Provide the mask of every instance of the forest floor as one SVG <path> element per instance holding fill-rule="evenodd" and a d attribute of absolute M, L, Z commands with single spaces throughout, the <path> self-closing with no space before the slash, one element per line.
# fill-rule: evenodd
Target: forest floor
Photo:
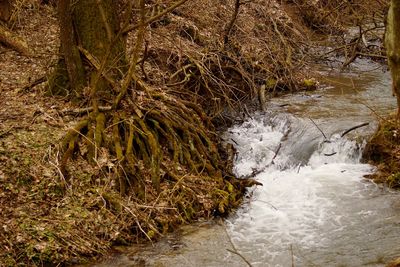
<path fill-rule="evenodd" d="M 58 27 L 55 8 L 33 1 L 24 1 L 13 19 L 12 30 L 27 42 L 34 56 L 25 56 L 0 44 L 0 266 L 74 264 L 105 254 L 115 244 L 126 244 L 156 239 L 177 226 L 201 218 L 208 219 L 217 213 L 224 213 L 227 200 L 234 206 L 239 204 L 242 191 L 221 179 L 191 179 L 190 174 L 175 182 L 165 181 L 162 187 L 165 193 L 141 203 L 132 198 L 123 198 L 111 189 L 108 172 L 113 162 L 106 157 L 94 166 L 80 159 L 79 154 L 71 167 L 75 177 L 66 188 L 59 167 L 58 146 L 66 131 L 76 123 L 76 115 L 69 113 L 77 107 L 65 98 L 46 95 L 46 83 L 34 84 L 47 76 L 59 57 Z M 232 34 L 228 51 L 221 52 L 220 43 L 226 36 L 225 25 L 232 15 L 232 3 L 222 4 L 204 0 L 190 3 L 156 24 L 148 35 L 149 48 L 148 65 L 142 65 L 143 75 L 154 85 L 161 83 L 166 74 L 171 76 L 185 64 L 192 73 L 201 73 L 199 80 L 187 82 L 184 90 L 178 93 L 187 94 L 192 90 L 205 90 L 198 100 L 199 105 L 207 106 L 217 128 L 229 124 L 229 116 L 222 116 L 229 106 L 240 113 L 249 112 L 239 103 L 257 103 L 261 95 L 257 88 L 264 88 L 267 98 L 283 92 L 316 88 L 312 78 L 312 68 L 306 63 L 314 48 L 309 39 L 316 25 L 320 33 L 325 36 L 341 31 L 342 26 L 335 23 L 336 6 L 318 19 L 312 5 L 305 5 L 304 15 L 295 3 L 308 1 L 290 1 L 282 6 L 275 1 L 247 3 L 238 17 L 237 26 Z M 397 138 L 397 146 L 393 148 L 399 160 L 399 131 L 390 128 L 389 133 Z M 203 87 L 208 84 L 216 87 L 215 96 L 211 98 Z M 228 90 L 231 101 L 223 102 Z M 207 14 L 197 13 L 192 10 L 207 10 Z M 187 73 L 182 73 L 181 79 L 186 79 Z M 167 81 L 178 85 L 179 80 Z M 398 170 L 395 178 L 400 181 Z"/>

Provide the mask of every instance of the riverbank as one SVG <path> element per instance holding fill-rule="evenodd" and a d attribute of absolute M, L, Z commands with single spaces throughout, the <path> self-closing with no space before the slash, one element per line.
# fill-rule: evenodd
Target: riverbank
<path fill-rule="evenodd" d="M 308 63 L 313 61 L 311 35 L 318 34 L 326 35 L 343 33 L 344 22 L 337 21 L 345 13 L 350 18 L 355 11 L 353 6 L 342 6 L 339 10 L 334 0 L 327 5 L 305 1 L 256 1 L 243 3 L 236 15 L 234 1 L 223 3 L 215 1 L 192 1 L 150 25 L 147 35 L 148 46 L 142 54 L 141 76 L 150 86 L 162 88 L 168 95 L 182 99 L 189 99 L 210 121 L 206 132 L 218 147 L 218 153 L 226 165 L 213 175 L 193 174 L 182 168 L 177 171 L 178 177 L 166 172 L 162 174 L 161 194 L 149 189 L 141 200 L 135 196 L 120 196 L 112 181 L 112 171 L 117 162 L 104 150 L 96 164 L 88 164 L 83 158 L 85 146 L 77 153 L 69 169 L 73 179 L 65 181 L 60 173 L 59 150 L 58 145 L 66 130 L 72 128 L 78 115 L 73 111 L 79 108 L 62 98 L 45 95 L 45 83 L 40 83 L 58 59 L 58 28 L 54 7 L 42 5 L 33 1 L 20 1 L 12 26 L 14 32 L 25 39 L 34 52 L 34 56 L 23 56 L 9 48 L 0 47 L 1 95 L 4 104 L 0 108 L 0 203 L 0 263 L 5 266 L 26 265 L 63 265 L 77 263 L 106 254 L 113 245 L 122 245 L 156 240 L 179 225 L 189 223 L 200 218 L 208 219 L 216 215 L 223 215 L 240 204 L 245 185 L 239 183 L 230 173 L 232 156 L 222 144 L 214 129 L 228 126 L 234 119 L 226 115 L 235 110 L 239 114 L 247 114 L 249 108 L 245 104 L 252 103 L 257 108 L 262 108 L 268 98 L 282 93 L 315 88 L 312 68 Z M 345 55 L 363 45 L 360 37 L 340 51 Z M 132 46 L 134 35 L 128 37 Z"/>
<path fill-rule="evenodd" d="M 253 113 L 245 122 L 236 124 L 225 132 L 224 138 L 238 148 L 233 170 L 240 176 L 246 176 L 257 170 L 256 178 L 265 185 L 251 189 L 240 208 L 234 212 L 220 225 L 196 225 L 181 232 L 167 236 L 154 246 L 125 248 L 112 255 L 107 260 L 90 266 L 128 265 L 142 262 L 152 266 L 179 266 L 184 265 L 217 267 L 229 262 L 230 266 L 245 266 L 247 261 L 253 266 L 331 266 L 338 262 L 347 266 L 382 266 L 400 254 L 399 247 L 400 238 L 398 205 L 400 196 L 396 191 L 375 184 L 362 176 L 374 173 L 374 167 L 360 162 L 363 143 L 374 133 L 378 124 L 374 113 L 367 107 L 372 107 L 377 114 L 386 114 L 395 108 L 396 102 L 390 91 L 390 73 L 377 63 L 358 59 L 349 72 L 341 72 L 328 69 L 323 64 L 320 70 L 325 82 L 323 87 L 313 92 L 301 92 L 274 98 L 269 102 L 267 111 Z M 359 124 L 365 126 L 347 132 Z M 330 142 L 324 142 L 326 137 Z"/>
<path fill-rule="evenodd" d="M 368 142 L 363 155 L 364 159 L 377 167 L 377 171 L 368 177 L 379 183 L 384 183 L 389 187 L 399 189 L 400 187 L 400 122 L 396 119 L 395 114 L 381 119 L 377 131 Z"/>

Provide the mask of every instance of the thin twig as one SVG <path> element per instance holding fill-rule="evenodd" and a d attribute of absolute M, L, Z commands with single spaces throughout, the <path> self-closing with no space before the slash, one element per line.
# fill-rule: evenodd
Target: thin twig
<path fill-rule="evenodd" d="M 327 140 L 328 142 L 328 139 L 324 133 L 315 122 L 310 116 L 309 118 L 310 120 L 316 127 L 321 133 L 323 136 L 326 142 Z"/>
<path fill-rule="evenodd" d="M 281 144 L 280 142 L 275 152 L 275 154 L 273 158 L 272 159 L 271 163 L 273 163 L 274 160 L 277 156 L 282 146 L 282 142 Z"/>
<path fill-rule="evenodd" d="M 380 119 L 385 122 L 387 122 L 387 120 L 379 114 L 378 114 L 376 110 L 375 110 L 371 107 L 362 101 L 357 98 L 356 97 L 355 101 L 361 104 L 366 107 Z M 353 91 L 354 89 L 357 92 L 359 92 L 355 86 L 353 79 L 351 79 Z"/>
<path fill-rule="evenodd" d="M 86 108 L 71 109 L 67 109 L 60 111 L 61 116 L 62 115 L 77 115 L 89 113 L 93 111 L 95 109 L 92 107 L 88 107 Z M 112 109 L 112 107 L 110 106 L 100 106 L 99 105 L 98 110 L 102 112 L 107 111 L 111 111 Z"/>
<path fill-rule="evenodd" d="M 89 62 L 96 70 L 100 72 L 101 76 L 102 76 L 106 79 L 108 83 L 110 83 L 114 90 L 119 90 L 119 86 L 117 82 L 110 77 L 108 76 L 106 72 L 102 71 L 102 66 L 97 58 L 93 55 L 87 50 L 81 46 L 78 46 L 78 50 L 82 53 Z"/>
<path fill-rule="evenodd" d="M 224 44 L 227 44 L 229 40 L 229 37 L 236 20 L 238 16 L 239 11 L 241 3 L 240 4 L 240 0 L 236 0 L 235 3 L 234 13 L 232 15 L 231 19 L 226 28 L 225 33 L 224 40 Z"/>
<path fill-rule="evenodd" d="M 233 249 L 234 250 L 228 249 L 226 250 L 228 251 L 239 256 L 249 267 L 252 267 L 252 264 L 238 251 L 233 242 L 227 230 L 225 225 L 224 224 L 224 229 L 225 231 L 229 241 Z"/>
<path fill-rule="evenodd" d="M 168 8 L 164 9 L 165 10 L 156 15 L 144 21 L 142 21 L 138 24 L 126 26 L 122 33 L 126 33 L 130 31 L 141 27 L 142 25 L 143 27 L 148 25 L 165 15 L 171 12 L 188 1 L 189 0 L 182 0 L 177 2 Z"/>
<path fill-rule="evenodd" d="M 2 138 L 4 136 L 8 135 L 14 128 L 14 126 L 11 126 L 10 128 L 2 132 L 0 132 L 0 138 Z"/>
<path fill-rule="evenodd" d="M 260 202 L 265 203 L 267 204 L 275 210 L 278 211 L 278 208 L 277 208 L 273 205 L 270 203 L 266 201 L 260 200 L 259 199 L 256 201 Z"/>
<path fill-rule="evenodd" d="M 130 65 L 128 71 L 122 81 L 121 91 L 117 96 L 113 104 L 113 108 L 117 108 L 120 102 L 125 95 L 132 80 L 137 80 L 136 75 L 136 66 L 138 61 L 139 55 L 140 50 L 144 42 L 145 30 L 145 4 L 144 0 L 139 0 L 140 8 L 140 25 L 139 29 L 137 33 L 137 38 L 136 43 L 134 49 L 132 53 Z"/>
<path fill-rule="evenodd" d="M 46 81 L 47 81 L 47 77 L 45 75 L 43 76 L 42 76 L 38 78 L 26 85 L 22 88 L 21 88 L 20 92 L 25 92 L 30 90 L 36 86 Z"/>
<path fill-rule="evenodd" d="M 136 215 L 126 206 L 122 205 L 126 211 L 128 211 L 133 217 L 139 229 L 146 237 L 150 242 L 153 242 L 151 238 L 149 236 L 143 229 L 141 226 L 139 221 L 137 215 Z"/>
<path fill-rule="evenodd" d="M 291 243 L 290 248 L 291 252 L 292 266 L 293 267 L 295 267 L 294 260 L 293 246 Z"/>

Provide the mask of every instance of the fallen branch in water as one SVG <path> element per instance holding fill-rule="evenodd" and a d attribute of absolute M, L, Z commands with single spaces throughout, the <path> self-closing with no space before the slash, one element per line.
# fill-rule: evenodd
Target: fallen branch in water
<path fill-rule="evenodd" d="M 341 137 L 343 137 L 350 132 L 356 129 L 369 125 L 369 123 L 364 123 L 359 125 L 358 125 L 351 128 L 347 130 L 341 134 Z"/>
<path fill-rule="evenodd" d="M 228 251 L 239 256 L 249 267 L 252 267 L 252 264 L 240 253 L 239 253 L 230 236 L 226 228 L 226 226 L 224 226 L 225 231 L 229 241 L 233 249 L 227 249 L 227 251 Z"/>
<path fill-rule="evenodd" d="M 274 157 L 272 159 L 271 164 L 274 164 L 274 160 L 277 156 L 282 146 L 282 143 L 279 143 L 278 148 L 276 149 Z"/>
<path fill-rule="evenodd" d="M 228 251 L 239 256 L 239 257 L 243 259 L 243 261 L 245 261 L 248 266 L 252 266 L 250 262 L 248 262 L 248 260 L 242 255 L 238 252 L 234 250 L 228 249 L 226 250 Z"/>
<path fill-rule="evenodd" d="M 274 164 L 274 160 L 277 156 L 282 146 L 282 143 L 279 143 L 278 147 L 276 148 L 274 156 L 269 164 L 266 165 L 262 168 L 258 170 L 254 168 L 253 169 L 252 173 L 248 175 L 239 178 L 242 179 L 248 179 L 254 177 L 263 172 L 270 166 Z M 254 184 L 259 185 L 264 185 L 261 183 L 257 182 Z"/>
<path fill-rule="evenodd" d="M 270 207 L 277 211 L 279 210 L 275 207 L 275 206 L 270 203 L 266 201 L 263 201 L 259 199 L 257 201 L 268 204 Z"/>
<path fill-rule="evenodd" d="M 316 126 L 316 128 L 320 131 L 324 138 L 325 139 L 324 142 L 330 142 L 329 140 L 324 133 L 315 122 L 312 118 L 309 117 L 310 121 Z"/>
<path fill-rule="evenodd" d="M 295 267 L 294 261 L 295 263 L 294 258 L 293 246 L 294 245 L 290 244 L 291 257 L 292 263 L 292 267 Z"/>

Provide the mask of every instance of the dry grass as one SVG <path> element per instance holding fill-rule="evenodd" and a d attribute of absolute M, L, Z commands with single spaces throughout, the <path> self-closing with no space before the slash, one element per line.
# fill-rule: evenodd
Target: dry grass
<path fill-rule="evenodd" d="M 183 164 L 175 164 L 168 138 L 159 141 L 163 154 L 160 175 L 160 194 L 154 189 L 151 174 L 146 175 L 145 159 L 135 166 L 141 170 L 143 195 L 130 194 L 122 197 L 115 189 L 115 169 L 119 167 L 116 158 L 107 150 L 99 150 L 94 165 L 85 161 L 85 143 L 81 142 L 68 167 L 68 180 L 60 172 L 58 143 L 79 118 L 77 114 L 67 115 L 63 110 L 74 110 L 72 104 L 60 98 L 45 96 L 43 85 L 24 91 L 20 89 L 32 81 L 47 74 L 58 57 L 58 33 L 54 9 L 32 0 L 17 1 L 17 8 L 9 26 L 19 35 L 25 39 L 35 53 L 34 57 L 23 57 L 10 49 L 0 48 L 0 61 L 1 77 L 0 90 L 3 103 L 0 108 L 0 265 L 10 266 L 21 265 L 67 264 L 77 262 L 106 253 L 112 245 L 155 240 L 178 225 L 228 212 L 230 208 L 239 205 L 243 187 L 231 175 L 228 168 L 232 161 L 224 147 L 218 147 L 219 164 L 226 164 L 212 174 L 208 170 L 195 172 Z M 145 37 L 147 47 L 142 51 L 137 70 L 141 78 L 157 97 L 153 99 L 140 90 L 136 93 L 137 106 L 148 120 L 146 125 L 154 124 L 155 112 L 180 113 L 169 108 L 174 101 L 187 103 L 185 111 L 199 127 L 214 144 L 220 144 L 220 139 L 213 129 L 227 111 L 241 111 L 245 104 L 265 101 L 265 95 L 308 88 L 305 82 L 311 74 L 306 62 L 310 57 L 307 48 L 316 25 L 322 32 L 329 27 L 340 29 L 343 22 L 337 21 L 340 10 L 329 4 L 317 5 L 318 11 L 333 12 L 328 16 L 309 18 L 314 12 L 308 1 L 245 1 L 240 7 L 238 16 L 228 36 L 226 28 L 234 12 L 234 1 L 203 1 L 192 1 L 151 24 Z M 124 102 L 125 115 L 133 113 L 129 103 Z M 128 42 L 131 48 L 136 37 L 130 33 Z M 191 151 L 190 142 L 185 142 L 184 149 Z M 208 118 L 214 119 L 214 126 L 209 122 Z M 130 127 L 127 123 L 120 132 Z"/>
<path fill-rule="evenodd" d="M 170 92 L 179 94 L 204 107 L 210 116 L 217 116 L 227 109 L 240 109 L 241 105 L 257 98 L 261 88 L 270 92 L 293 91 L 301 89 L 305 75 L 304 68 L 305 60 L 304 44 L 308 43 L 308 30 L 300 25 L 293 22 L 291 18 L 276 1 L 256 1 L 246 2 L 240 6 L 239 14 L 226 41 L 227 25 L 234 12 L 234 1 L 219 2 L 215 1 L 190 1 L 186 4 L 159 22 L 153 24 L 146 38 L 148 44 L 147 53 L 143 56 L 146 60 L 143 64 L 143 74 L 149 83 L 165 85 Z M 193 12 L 198 10 L 205 10 L 205 12 Z"/>

